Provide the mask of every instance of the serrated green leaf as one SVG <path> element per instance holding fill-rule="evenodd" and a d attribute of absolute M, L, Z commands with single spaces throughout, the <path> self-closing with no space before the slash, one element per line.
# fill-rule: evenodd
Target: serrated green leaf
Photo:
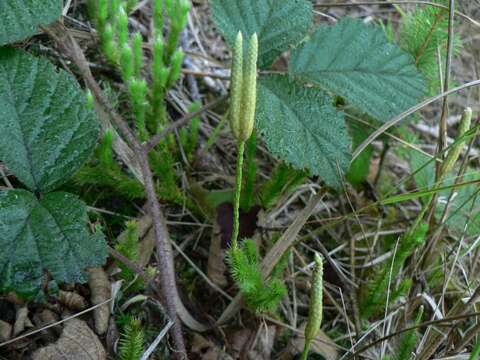
<path fill-rule="evenodd" d="M 387 121 L 398 114 L 415 105 L 425 92 L 425 81 L 416 68 L 411 56 L 405 53 L 396 46 L 388 42 L 382 29 L 350 18 L 344 18 L 334 26 L 320 26 L 308 41 L 293 51 L 289 69 L 292 76 L 301 81 L 316 85 L 341 96 L 364 112 L 381 121 Z"/>
<path fill-rule="evenodd" d="M 0 158 L 21 182 L 32 190 L 45 192 L 54 189 L 65 181 L 87 160 L 98 138 L 99 127 L 93 112 L 88 108 L 84 94 L 73 77 L 64 71 L 56 71 L 53 65 L 43 59 L 36 58 L 20 50 L 0 48 Z"/>
<path fill-rule="evenodd" d="M 212 11 L 213 21 L 225 38 L 228 44 L 233 47 L 237 33 L 241 31 L 245 38 L 249 38 L 253 33 L 257 33 L 259 40 L 259 49 L 258 66 L 262 68 L 268 67 L 280 54 L 299 42 L 304 37 L 312 22 L 312 7 L 310 2 L 305 0 L 211 0 L 210 4 Z"/>
<path fill-rule="evenodd" d="M 0 45 L 2 45 L 21 40 L 31 35 L 35 34 L 38 30 L 39 25 L 46 25 L 53 22 L 57 18 L 61 17 L 61 1 L 57 0 L 2 0 L 0 3 Z"/>
<path fill-rule="evenodd" d="M 349 166 L 351 157 L 350 146 L 350 139 L 345 125 L 343 113 L 337 111 L 332 105 L 332 99 L 324 92 L 316 88 L 306 88 L 289 80 L 286 76 L 275 75 L 264 78 L 259 82 L 256 120 L 257 126 L 271 152 L 300 169 L 308 168 L 314 175 L 320 175 L 327 184 L 338 188 L 341 184 L 342 176 Z"/>
<path fill-rule="evenodd" d="M 30 192 L 23 190 L 9 190 L 0 192 L 0 293 L 13 291 L 25 296 L 32 296 L 38 293 L 42 284 L 45 279 L 44 270 L 48 271 L 56 282 L 84 282 L 88 279 L 83 269 L 90 266 L 98 266 L 106 260 L 106 246 L 103 236 L 100 232 L 91 235 L 87 232 L 86 225 L 87 216 L 85 204 L 75 196 L 67 193 L 59 192 L 50 193 L 39 200 Z"/>

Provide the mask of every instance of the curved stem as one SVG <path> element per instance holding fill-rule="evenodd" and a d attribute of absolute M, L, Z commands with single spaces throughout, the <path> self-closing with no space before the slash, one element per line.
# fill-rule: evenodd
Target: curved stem
<path fill-rule="evenodd" d="M 306 360 L 308 359 L 308 355 L 310 346 L 310 341 L 306 341 L 304 347 L 300 360 Z"/>
<path fill-rule="evenodd" d="M 233 249 L 237 248 L 237 242 L 239 231 L 239 217 L 240 199 L 242 183 L 243 161 L 245 142 L 243 141 L 238 141 L 237 153 L 236 176 L 235 197 L 234 197 L 233 220 L 233 227 L 231 241 L 231 245 Z"/>

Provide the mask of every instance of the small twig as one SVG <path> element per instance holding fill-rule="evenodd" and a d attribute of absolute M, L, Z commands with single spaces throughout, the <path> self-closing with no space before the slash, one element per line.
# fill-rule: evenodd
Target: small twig
<path fill-rule="evenodd" d="M 204 112 L 213 108 L 224 101 L 228 97 L 222 96 L 211 102 L 205 105 L 198 110 L 187 114 L 183 117 L 165 128 L 162 132 L 151 137 L 148 142 L 144 146 L 144 148 L 147 153 L 160 143 L 162 139 L 164 139 L 168 134 L 172 132 L 178 128 L 183 126 L 187 124 L 190 120 L 200 115 Z"/>

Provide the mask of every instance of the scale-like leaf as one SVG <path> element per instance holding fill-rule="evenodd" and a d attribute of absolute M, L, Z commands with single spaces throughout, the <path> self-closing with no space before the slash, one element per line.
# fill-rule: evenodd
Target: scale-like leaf
<path fill-rule="evenodd" d="M 2 45 L 20 40 L 36 33 L 38 30 L 39 25 L 46 25 L 52 22 L 61 15 L 61 0 L 2 0 L 0 3 L 0 45 Z"/>
<path fill-rule="evenodd" d="M 341 96 L 364 112 L 381 121 L 387 121 L 415 104 L 424 93 L 425 81 L 416 68 L 411 56 L 405 53 L 393 44 L 388 42 L 382 29 L 372 25 L 368 25 L 358 20 L 344 18 L 334 26 L 320 26 L 315 32 L 310 39 L 293 52 L 289 71 L 298 80 L 319 86 Z"/>
<path fill-rule="evenodd" d="M 36 58 L 20 50 L 0 48 L 0 158 L 21 182 L 33 190 L 45 192 L 54 189 L 66 180 L 87 160 L 97 140 L 99 128 L 93 112 L 88 108 L 84 94 L 73 77 L 64 71 L 57 72 L 52 64 L 45 60 Z"/>
<path fill-rule="evenodd" d="M 259 40 L 259 67 L 267 67 L 284 51 L 288 50 L 290 46 L 297 44 L 304 37 L 312 22 L 312 9 L 310 1 L 304 0 L 214 0 L 210 2 L 212 9 L 213 20 L 231 48 L 234 44 L 236 35 L 240 30 L 245 38 L 249 38 L 253 33 L 257 33 Z"/>
<path fill-rule="evenodd" d="M 345 125 L 343 113 L 337 111 L 332 105 L 332 98 L 318 88 L 307 88 L 291 81 L 285 76 L 276 75 L 264 78 L 259 83 L 257 105 L 256 123 L 270 151 L 298 168 L 308 168 L 314 175 L 319 175 L 331 186 L 340 187 L 342 176 L 349 166 L 351 157 L 350 146 L 350 139 Z"/>
<path fill-rule="evenodd" d="M 75 196 L 67 193 L 59 192 L 49 193 L 39 200 L 30 192 L 23 190 L 9 190 L 0 192 L 0 293 L 14 291 L 22 295 L 31 296 L 40 292 L 40 286 L 45 279 L 44 270 L 48 271 L 56 282 L 84 282 L 88 279 L 83 269 L 90 266 L 98 266 L 106 260 L 106 247 L 103 237 L 100 232 L 91 235 L 87 232 L 86 225 L 87 216 L 85 204 Z"/>

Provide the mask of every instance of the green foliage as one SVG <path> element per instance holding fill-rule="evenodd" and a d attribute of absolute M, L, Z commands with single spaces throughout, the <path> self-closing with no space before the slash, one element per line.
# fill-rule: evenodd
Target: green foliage
<path fill-rule="evenodd" d="M 476 360 L 480 358 L 480 340 L 478 341 L 477 341 L 471 353 L 470 354 L 469 360 Z"/>
<path fill-rule="evenodd" d="M 266 210 L 273 206 L 281 195 L 290 193 L 289 192 L 304 181 L 307 176 L 305 172 L 294 169 L 282 162 L 275 167 L 272 174 L 267 182 L 264 183 L 260 191 L 260 198 L 262 205 Z"/>
<path fill-rule="evenodd" d="M 480 204 L 478 184 L 472 184 L 466 185 L 450 190 L 445 190 L 440 193 L 440 200 L 437 206 L 435 216 L 439 219 L 446 205 L 446 201 L 453 192 L 453 194 L 448 209 L 448 214 L 446 219 L 446 223 L 450 230 L 458 234 L 466 234 L 472 236 L 477 235 L 480 231 Z M 473 181 L 479 179 L 480 171 L 476 170 L 468 170 L 461 180 L 463 182 Z M 443 185 L 451 185 L 456 181 L 451 176 L 444 181 Z"/>
<path fill-rule="evenodd" d="M 179 136 L 181 145 L 187 158 L 190 162 L 193 158 L 198 145 L 198 138 L 201 121 L 199 116 L 195 116 L 195 117 L 191 119 L 189 125 L 181 128 L 179 132 Z M 187 110 L 191 113 L 198 111 L 200 108 L 200 103 L 194 101 Z"/>
<path fill-rule="evenodd" d="M 401 48 L 413 56 L 416 66 L 426 78 L 428 86 L 428 91 L 429 95 L 433 95 L 441 91 L 441 70 L 438 60 L 438 51 L 442 60 L 446 59 L 448 36 L 448 19 L 449 15 L 448 10 L 441 8 L 432 6 L 418 7 L 414 11 L 405 15 L 402 19 L 399 34 L 400 44 Z M 458 52 L 461 48 L 461 43 L 458 35 L 454 32 L 454 52 Z M 436 2 L 448 6 L 448 1 L 441 0 Z"/>
<path fill-rule="evenodd" d="M 23 39 L 36 33 L 40 25 L 47 25 L 51 23 L 61 16 L 61 3 L 57 0 L 9 0 L 0 2 L 0 46 Z"/>
<path fill-rule="evenodd" d="M 146 141 L 154 134 L 162 131 L 168 120 L 165 98 L 167 90 L 179 79 L 184 55 L 178 47 L 180 34 L 186 24 L 190 4 L 189 0 L 153 0 L 153 11 L 154 39 L 151 58 L 143 55 L 143 39 L 140 33 L 129 34 L 127 9 L 132 7 L 135 1 L 113 0 L 90 1 L 89 10 L 99 33 L 103 51 L 109 61 L 119 69 L 126 87 L 133 120 L 136 126 L 137 134 L 142 142 Z M 148 154 L 152 171 L 158 178 L 157 194 L 163 199 L 181 205 L 185 205 L 185 197 L 177 186 L 178 178 L 174 167 L 177 161 L 178 148 L 170 135 Z M 132 198 L 143 197 L 143 190 L 140 184 L 126 176 L 117 165 L 111 165 L 106 172 L 102 163 L 100 167 L 86 169 L 81 178 L 82 183 L 88 183 L 88 176 L 95 183 L 114 188 L 125 197 Z M 195 118 L 192 122 L 191 131 L 186 146 L 187 157 L 191 157 L 197 141 L 199 121 Z M 163 28 L 168 19 L 169 29 L 168 35 L 164 35 Z M 152 63 L 144 64 L 150 58 Z M 145 74 L 146 69 L 150 70 L 150 74 Z"/>
<path fill-rule="evenodd" d="M 93 18 L 100 36 L 103 51 L 106 57 L 110 62 L 118 67 L 127 86 L 130 103 L 140 139 L 145 142 L 150 136 L 148 130 L 153 133 L 160 132 L 163 128 L 167 120 L 165 98 L 166 92 L 179 78 L 183 61 L 183 53 L 178 47 L 180 33 L 186 25 L 190 4 L 188 0 L 155 1 L 153 10 L 155 39 L 153 46 L 153 55 L 150 68 L 151 72 L 151 86 L 147 86 L 147 76 L 143 77 L 142 72 L 145 60 L 142 49 L 143 39 L 141 33 L 136 33 L 130 36 L 128 25 L 128 15 L 127 10 L 136 2 L 120 0 L 98 0 L 89 2 L 89 12 Z M 167 16 L 169 20 L 170 30 L 168 36 L 163 36 L 163 25 Z"/>
<path fill-rule="evenodd" d="M 314 84 L 341 96 L 364 112 L 380 121 L 387 121 L 415 104 L 424 93 L 425 84 L 423 78 L 418 72 L 412 58 L 394 45 L 388 42 L 383 31 L 379 28 L 371 25 L 367 25 L 358 20 L 343 18 L 334 26 L 320 26 L 309 40 L 293 51 L 289 69 L 290 74 L 298 80 Z"/>
<path fill-rule="evenodd" d="M 133 262 L 137 262 L 139 254 L 139 243 L 138 226 L 135 221 L 128 221 L 126 224 L 126 229 L 124 233 L 119 238 L 119 240 L 115 247 L 116 250 L 123 255 L 128 259 Z M 137 279 L 136 284 L 132 284 L 136 279 L 137 275 L 122 263 L 117 261 L 117 265 L 119 266 L 120 270 L 119 277 L 127 282 L 127 285 L 130 285 L 129 290 L 135 289 L 136 290 L 143 287 L 143 282 L 141 279 Z"/>
<path fill-rule="evenodd" d="M 286 289 L 281 280 L 275 277 L 271 277 L 265 281 L 262 278 L 261 272 L 259 267 L 260 263 L 258 256 L 258 252 L 254 240 L 246 239 L 237 247 L 232 247 L 228 252 L 227 259 L 230 266 L 231 273 L 233 278 L 239 287 L 245 299 L 247 305 L 253 310 L 260 312 L 271 311 L 275 310 L 279 302 L 286 295 Z"/>
<path fill-rule="evenodd" d="M 31 190 L 45 192 L 52 190 L 63 183 L 87 160 L 98 137 L 99 126 L 92 111 L 86 105 L 85 93 L 80 89 L 74 78 L 64 71 L 57 71 L 48 61 L 34 57 L 20 50 L 0 48 L 0 120 L 2 127 L 0 134 L 0 157 L 11 171 Z"/>
<path fill-rule="evenodd" d="M 435 212 L 435 218 L 440 219 L 442 215 L 448 198 L 450 200 L 446 221 L 448 228 L 458 234 L 476 235 L 480 230 L 480 202 L 478 198 L 478 186 L 474 183 L 444 190 L 438 192 L 438 201 Z M 435 161 L 426 155 L 416 151 L 409 150 L 402 155 L 408 159 L 415 182 L 418 189 L 426 190 L 436 188 L 452 186 L 456 183 L 473 181 L 478 179 L 479 172 L 475 170 L 467 169 L 464 175 L 459 179 L 456 175 L 457 169 L 454 168 L 455 159 L 444 161 L 444 164 L 449 164 L 450 171 L 442 175 L 442 179 L 437 183 L 435 183 Z M 458 158 L 460 149 L 462 148 L 469 136 L 475 132 L 469 131 L 458 137 L 449 147 L 447 158 L 452 157 Z"/>
<path fill-rule="evenodd" d="M 353 185 L 358 186 L 364 181 L 365 181 L 369 174 L 371 157 L 373 156 L 374 151 L 373 147 L 370 145 L 351 163 L 350 168 L 346 176 L 347 180 Z M 348 124 L 352 137 L 353 149 L 359 146 L 363 141 L 367 139 L 370 134 L 370 132 L 359 124 L 355 122 L 350 122 Z"/>
<path fill-rule="evenodd" d="M 176 160 L 175 157 L 176 151 L 173 151 L 169 144 L 161 143 L 157 148 L 157 150 L 150 152 L 149 157 L 150 162 L 153 173 L 160 179 L 157 188 L 157 193 L 161 198 L 175 203 L 179 205 L 184 205 L 185 201 L 185 196 L 179 188 L 177 184 L 178 176 L 175 171 L 174 168 Z"/>
<path fill-rule="evenodd" d="M 98 125 L 82 91 L 72 77 L 63 71 L 58 71 L 47 61 L 35 58 L 19 50 L 0 48 L 0 122 L 2 130 L 0 134 L 0 158 L 18 179 L 36 194 L 23 190 L 8 190 L 0 192 L 0 293 L 14 291 L 23 296 L 42 296 L 42 286 L 49 276 L 43 271 L 48 271 L 54 282 L 83 282 L 87 280 L 83 268 L 102 265 L 106 257 L 105 241 L 100 231 L 91 236 L 86 229 L 87 218 L 86 205 L 73 195 L 62 192 L 47 193 L 66 181 L 88 158 L 98 137 Z"/>
<path fill-rule="evenodd" d="M 165 0 L 165 9 L 167 14 L 170 19 L 170 31 L 169 36 L 167 41 L 166 52 L 166 59 L 172 59 L 172 63 L 174 62 L 173 59 L 175 58 L 174 53 L 176 52 L 176 48 L 178 44 L 181 32 L 186 25 L 188 17 L 188 13 L 190 9 L 190 0 Z"/>
<path fill-rule="evenodd" d="M 135 221 L 128 221 L 126 224 L 125 234 L 115 247 L 115 249 L 130 260 L 135 262 L 138 258 L 139 252 L 139 241 L 138 226 Z"/>
<path fill-rule="evenodd" d="M 418 151 L 408 151 L 406 157 L 408 158 L 415 182 L 417 189 L 422 189 L 424 190 L 433 187 L 435 180 L 435 160 L 425 154 Z"/>
<path fill-rule="evenodd" d="M 126 0 L 126 12 L 129 13 L 130 13 L 137 4 L 138 2 L 138 0 Z"/>
<path fill-rule="evenodd" d="M 399 274 L 406 259 L 413 253 L 415 249 L 423 243 L 428 229 L 428 224 L 421 223 L 419 226 L 411 230 L 400 238 L 397 249 L 391 249 L 396 252 L 392 257 L 392 261 L 386 262 L 370 282 L 368 289 L 365 293 L 360 302 L 360 314 L 363 318 L 367 318 L 380 311 L 384 310 L 388 293 L 390 290 L 389 303 L 391 303 L 408 290 L 411 283 L 411 279 L 403 279 L 398 287 L 394 288 L 395 280 Z M 391 285 L 389 290 L 389 282 Z"/>
<path fill-rule="evenodd" d="M 145 336 L 143 328 L 140 320 L 134 317 L 130 317 L 127 323 L 124 328 L 119 341 L 119 353 L 118 360 L 139 360 L 143 354 L 144 350 L 145 340 Z"/>
<path fill-rule="evenodd" d="M 83 269 L 90 266 L 99 266 L 106 260 L 106 248 L 102 234 L 99 230 L 93 235 L 88 234 L 85 224 L 87 220 L 86 205 L 75 196 L 64 192 L 55 192 L 44 195 L 41 199 L 37 199 L 34 194 L 24 190 L 9 190 L 0 192 L 0 293 L 6 293 L 12 291 L 26 297 L 41 295 L 42 284 L 48 279 L 43 270 L 48 270 L 55 282 L 84 282 L 88 279 Z"/>
<path fill-rule="evenodd" d="M 298 169 L 308 169 L 315 175 L 319 175 L 327 184 L 338 188 L 341 184 L 341 175 L 347 171 L 350 163 L 350 139 L 344 121 L 343 114 L 335 110 L 332 104 L 332 99 L 320 89 L 304 87 L 290 81 L 286 76 L 267 76 L 259 82 L 259 90 L 257 102 L 257 126 L 271 152 L 286 160 Z"/>
<path fill-rule="evenodd" d="M 418 333 L 416 329 L 412 329 L 404 333 L 401 338 L 396 352 L 396 356 L 393 357 L 397 360 L 410 360 L 415 349 L 418 339 Z M 416 325 L 420 324 L 422 319 L 423 313 L 423 307 L 421 307 L 417 314 L 417 315 L 412 325 Z"/>
<path fill-rule="evenodd" d="M 127 199 L 140 199 L 145 197 L 143 185 L 138 181 L 125 174 L 114 158 L 112 149 L 114 133 L 110 130 L 106 130 L 103 138 L 95 152 L 94 161 L 84 166 L 76 173 L 74 178 L 77 184 L 82 185 L 90 185 L 108 189 L 114 191 L 106 191 L 100 195 L 110 197 L 116 194 L 119 194 Z"/>
<path fill-rule="evenodd" d="M 302 40 L 310 26 L 312 19 L 312 7 L 310 2 L 305 0 L 286 0 L 282 1 L 262 0 L 212 0 L 210 4 L 214 23 L 225 38 L 228 44 L 233 47 L 238 31 L 242 33 L 246 39 L 257 33 L 259 41 L 259 49 L 258 64 L 260 68 L 266 68 L 282 53 Z"/>
<path fill-rule="evenodd" d="M 265 0 L 213 0 L 211 4 L 213 20 L 231 47 L 238 47 L 238 32 L 248 37 L 256 32 L 259 39 L 259 67 L 268 67 L 282 52 L 298 45 L 292 52 L 289 68 L 291 79 L 283 76 L 269 76 L 259 82 L 256 120 L 258 128 L 270 151 L 300 169 L 308 169 L 313 175 L 320 175 L 327 184 L 338 188 L 349 166 L 351 149 L 342 114 L 337 112 L 328 96 L 321 88 L 341 96 L 360 110 L 377 120 L 386 121 L 413 106 L 424 93 L 425 81 L 416 68 L 412 57 L 387 40 L 385 33 L 381 28 L 365 24 L 358 20 L 343 18 L 334 26 L 321 26 L 303 43 L 297 44 L 303 39 L 311 24 L 311 4 L 302 0 L 292 0 L 280 2 Z M 370 148 L 354 165 L 351 176 L 353 182 L 359 182 L 366 174 L 362 173 L 356 178 L 354 173 L 365 166 L 370 157 Z M 236 68 L 242 68 L 234 61 L 232 66 L 232 80 L 236 78 Z M 235 104 L 236 92 L 233 86 L 231 99 Z"/>

